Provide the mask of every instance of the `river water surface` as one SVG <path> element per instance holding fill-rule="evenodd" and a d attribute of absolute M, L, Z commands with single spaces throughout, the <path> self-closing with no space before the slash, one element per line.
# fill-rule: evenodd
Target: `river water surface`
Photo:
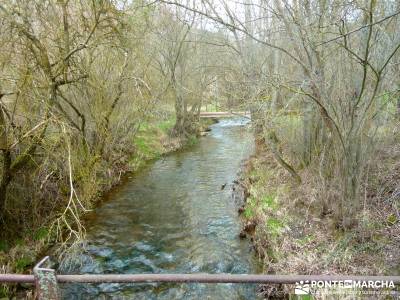
<path fill-rule="evenodd" d="M 257 273 L 257 265 L 247 241 L 239 239 L 240 223 L 237 212 L 237 205 L 232 196 L 232 181 L 236 179 L 242 161 L 252 154 L 254 145 L 252 135 L 244 119 L 237 118 L 223 120 L 211 126 L 212 130 L 208 136 L 201 138 L 198 144 L 186 150 L 172 154 L 149 164 L 111 194 L 110 198 L 94 211 L 87 223 L 87 248 L 81 259 L 81 264 L 69 272 L 73 273 L 202 273 Z M 255 299 L 255 285 L 231 284 L 118 284 L 104 283 L 96 285 L 86 284 L 65 284 L 62 288 L 64 299 Z"/>

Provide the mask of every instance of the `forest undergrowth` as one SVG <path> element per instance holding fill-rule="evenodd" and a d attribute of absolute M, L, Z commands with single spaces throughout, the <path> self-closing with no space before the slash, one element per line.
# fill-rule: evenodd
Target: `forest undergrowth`
<path fill-rule="evenodd" d="M 363 201 L 362 208 L 355 217 L 357 225 L 350 229 L 345 230 L 336 226 L 332 212 L 325 212 L 321 206 L 324 195 L 318 174 L 318 165 L 310 165 L 298 171 L 303 183 L 298 184 L 289 173 L 278 164 L 272 152 L 262 139 L 258 139 L 255 153 L 245 164 L 241 183 L 247 190 L 246 203 L 238 210 L 242 214 L 243 226 L 241 236 L 251 240 L 256 253 L 263 263 L 263 273 L 277 274 L 382 275 L 395 275 L 400 273 L 400 217 L 399 213 L 400 191 L 400 138 L 396 125 L 382 137 L 382 142 L 374 155 L 375 159 L 368 162 L 366 174 L 362 181 L 362 193 Z M 260 287 L 260 293 L 266 297 L 286 297 L 293 292 L 293 285 L 282 286 L 278 289 L 265 285 Z"/>

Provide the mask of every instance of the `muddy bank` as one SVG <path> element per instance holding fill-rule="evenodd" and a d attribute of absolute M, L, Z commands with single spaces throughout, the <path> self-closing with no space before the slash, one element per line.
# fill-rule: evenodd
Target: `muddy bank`
<path fill-rule="evenodd" d="M 250 156 L 248 159 L 242 162 L 241 168 L 237 175 L 237 179 L 232 182 L 232 192 L 233 198 L 238 208 L 237 209 L 238 215 L 242 216 L 245 211 L 247 200 L 250 195 L 249 189 L 251 184 L 247 175 L 251 167 L 251 162 L 254 156 Z M 254 233 L 255 225 L 251 222 L 249 222 L 242 218 L 243 224 L 239 236 L 242 239 L 247 238 L 252 239 L 252 234 Z"/>

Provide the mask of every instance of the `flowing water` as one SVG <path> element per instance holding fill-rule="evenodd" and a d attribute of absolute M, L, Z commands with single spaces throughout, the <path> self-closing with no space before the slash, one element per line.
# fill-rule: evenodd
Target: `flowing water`
<path fill-rule="evenodd" d="M 82 264 L 71 273 L 213 273 L 257 273 L 257 265 L 248 241 L 239 239 L 240 223 L 237 211 L 237 205 L 232 196 L 232 183 L 236 178 L 242 161 L 253 153 L 253 138 L 244 119 L 235 118 L 223 120 L 211 126 L 212 130 L 208 136 L 201 138 L 198 144 L 186 150 L 172 154 L 149 164 L 116 190 L 100 207 L 96 209 L 87 223 L 87 249 L 81 258 Z M 86 284 L 66 284 L 62 287 L 64 299 L 252 299 L 256 298 L 255 285 L 231 284 L 172 284 L 168 283 L 130 284 L 115 284 L 105 283 L 96 285 Z"/>

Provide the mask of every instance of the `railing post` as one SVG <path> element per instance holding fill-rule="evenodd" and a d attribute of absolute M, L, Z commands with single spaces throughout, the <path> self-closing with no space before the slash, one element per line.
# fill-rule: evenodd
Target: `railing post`
<path fill-rule="evenodd" d="M 38 300 L 60 300 L 60 295 L 56 277 L 55 270 L 50 268 L 46 268 L 49 264 L 49 258 L 50 257 L 46 256 L 35 266 L 33 270 L 35 279 L 36 292 Z"/>

